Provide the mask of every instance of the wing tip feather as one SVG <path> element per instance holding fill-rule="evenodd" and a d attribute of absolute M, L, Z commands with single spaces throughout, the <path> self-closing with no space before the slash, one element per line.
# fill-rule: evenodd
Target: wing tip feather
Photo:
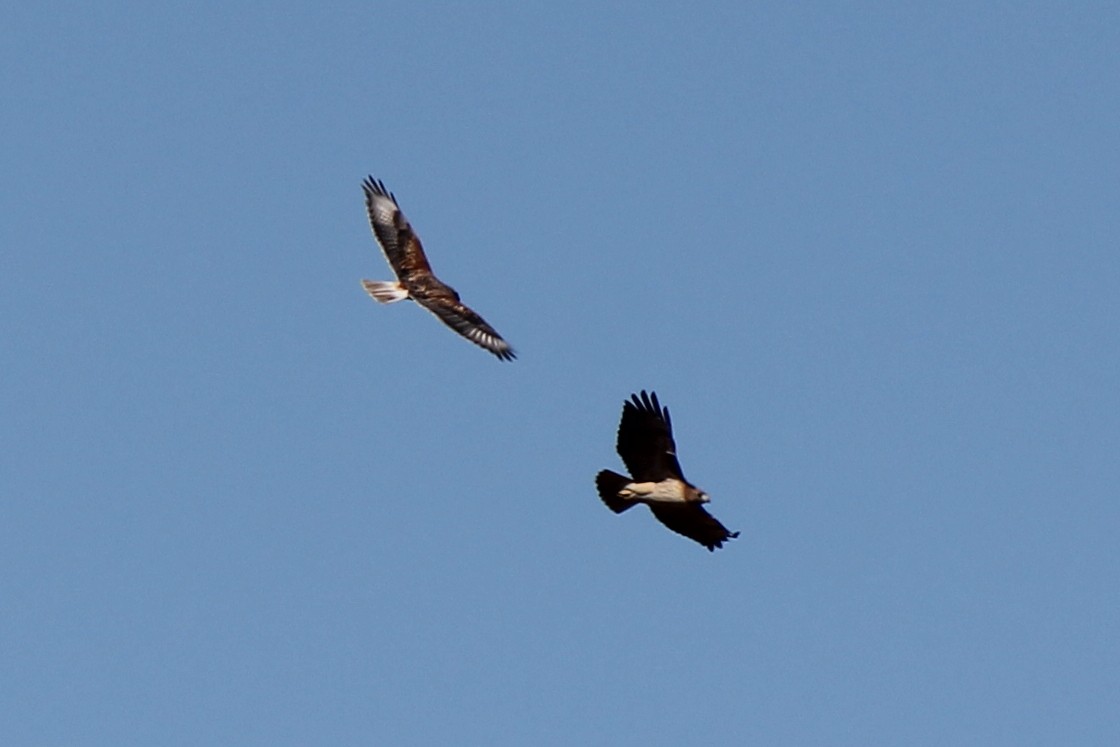
<path fill-rule="evenodd" d="M 376 196 L 384 197 L 392 201 L 394 205 L 398 205 L 394 194 L 387 189 L 381 179 L 375 179 L 372 175 L 368 175 L 363 181 L 362 186 L 368 200 Z"/>
<path fill-rule="evenodd" d="M 717 548 L 722 549 L 724 543 L 737 538 L 741 535 L 739 531 L 729 532 L 725 530 L 725 535 L 718 539 L 714 540 L 709 543 L 706 542 L 702 543 L 711 553 Z"/>

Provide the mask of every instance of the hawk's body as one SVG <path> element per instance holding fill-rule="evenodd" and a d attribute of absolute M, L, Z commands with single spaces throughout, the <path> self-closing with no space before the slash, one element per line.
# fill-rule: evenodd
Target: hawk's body
<path fill-rule="evenodd" d="M 394 282 L 362 280 L 363 287 L 379 303 L 390 303 L 406 299 L 415 301 L 461 335 L 504 360 L 516 358 L 513 349 L 482 317 L 461 302 L 457 292 L 434 275 L 418 238 L 400 209 L 393 194 L 387 191 L 381 181 L 368 177 L 363 183 L 367 211 L 372 230 L 398 280 Z"/>

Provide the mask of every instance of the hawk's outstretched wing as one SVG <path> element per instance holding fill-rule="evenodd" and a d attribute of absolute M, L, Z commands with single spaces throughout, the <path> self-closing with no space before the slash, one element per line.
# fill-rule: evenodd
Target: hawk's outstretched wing
<path fill-rule="evenodd" d="M 688 503 L 649 503 L 649 507 L 657 519 L 668 528 L 703 545 L 710 551 L 722 546 L 723 542 L 739 536 L 739 532 L 731 532 L 720 522 L 708 513 L 699 503 L 690 502 Z"/>
<path fill-rule="evenodd" d="M 670 477 L 684 479 L 677 457 L 668 408 L 661 406 L 655 393 L 647 394 L 644 390 L 638 395 L 631 395 L 631 400 L 625 402 L 617 436 L 617 451 L 634 479 L 640 482 L 651 481 L 658 482 Z"/>
<path fill-rule="evenodd" d="M 386 190 L 382 182 L 369 176 L 363 183 L 367 212 L 372 230 L 390 265 L 399 279 L 404 282 L 418 273 L 430 273 L 431 269 L 419 240 L 397 203 L 394 195 Z"/>
<path fill-rule="evenodd" d="M 412 298 L 435 315 L 448 326 L 464 337 L 491 352 L 503 360 L 513 360 L 516 356 L 512 348 L 481 316 L 465 305 L 458 301 L 456 296 L 441 293 L 437 295 L 415 294 Z"/>

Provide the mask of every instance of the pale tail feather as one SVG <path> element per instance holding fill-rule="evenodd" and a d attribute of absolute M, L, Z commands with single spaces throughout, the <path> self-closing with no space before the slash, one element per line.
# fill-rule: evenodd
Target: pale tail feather
<path fill-rule="evenodd" d="M 374 281 L 363 279 L 362 284 L 367 293 L 373 298 L 380 303 L 386 304 L 408 299 L 408 292 L 399 282 L 379 281 Z"/>

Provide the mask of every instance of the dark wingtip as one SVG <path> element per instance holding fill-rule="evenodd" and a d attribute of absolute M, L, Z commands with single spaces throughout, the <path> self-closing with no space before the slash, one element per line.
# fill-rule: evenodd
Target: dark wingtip
<path fill-rule="evenodd" d="M 651 390 L 647 393 L 644 389 L 637 394 L 631 394 L 631 399 L 624 404 L 633 407 L 641 412 L 649 412 L 663 419 L 667 424 L 671 424 L 668 406 L 662 406 L 655 391 Z"/>
<path fill-rule="evenodd" d="M 362 185 L 364 190 L 367 195 L 374 195 L 388 197 L 395 205 L 397 202 L 394 194 L 388 191 L 381 180 L 375 178 L 368 174 Z"/>
<path fill-rule="evenodd" d="M 654 408 L 650 400 L 650 396 L 645 389 L 636 394 L 631 394 L 630 401 L 635 408 L 639 410 L 649 410 Z M 653 395 L 656 402 L 656 394 Z"/>
<path fill-rule="evenodd" d="M 736 538 L 740 536 L 740 531 L 728 532 L 726 536 L 709 544 L 704 544 L 705 547 L 711 552 L 718 548 L 722 549 L 724 542 Z"/>

